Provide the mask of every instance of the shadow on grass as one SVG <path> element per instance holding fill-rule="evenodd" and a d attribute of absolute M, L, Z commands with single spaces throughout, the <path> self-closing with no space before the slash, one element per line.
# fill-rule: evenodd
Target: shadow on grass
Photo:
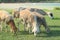
<path fill-rule="evenodd" d="M 57 37 L 55 36 L 60 36 L 60 30 L 51 30 L 51 33 L 47 34 L 50 36 Z"/>
<path fill-rule="evenodd" d="M 56 30 L 56 29 L 55 30 L 51 30 L 51 32 L 50 33 L 46 33 L 45 31 L 40 33 L 37 37 L 53 37 L 60 36 L 60 30 Z M 60 26 L 55 25 L 53 26 L 48 26 L 51 28 L 56 28 L 60 28 Z"/>
<path fill-rule="evenodd" d="M 42 31 L 42 32 L 37 34 L 37 37 L 55 37 L 60 36 L 60 30 L 51 30 L 51 32 L 49 33 L 44 32 L 46 31 Z M 28 31 L 24 32 L 26 31 L 21 31 L 17 34 L 19 35 L 33 35 L 33 33 L 31 33 L 29 34 Z"/>
<path fill-rule="evenodd" d="M 27 31 L 21 31 L 17 33 L 19 34 L 17 35 L 29 35 L 29 32 Z M 31 32 L 30 34 L 32 34 Z"/>
<path fill-rule="evenodd" d="M 55 18 L 52 20 L 60 20 L 60 18 Z"/>
<path fill-rule="evenodd" d="M 49 24 L 49 27 L 54 28 L 60 28 L 60 26 L 55 25 L 51 26 Z"/>
<path fill-rule="evenodd" d="M 37 37 L 53 37 L 60 36 L 60 30 L 56 30 L 56 28 L 60 28 L 60 26 L 54 25 L 52 26 L 48 26 L 51 28 L 55 28 L 55 30 L 51 30 L 51 32 L 50 33 L 46 33 L 45 31 L 40 33 Z"/>
<path fill-rule="evenodd" d="M 49 33 L 44 32 L 46 31 L 41 31 L 41 33 L 39 33 L 38 32 L 37 37 L 53 37 L 60 36 L 60 30 L 58 30 L 54 29 L 56 30 L 51 30 L 51 32 Z M 17 33 L 19 34 L 17 35 L 33 35 L 33 33 L 28 34 L 30 33 L 27 31 L 21 31 Z M 60 26 L 52 25 L 54 26 L 50 26 L 48 27 L 55 28 L 60 28 Z"/>
<path fill-rule="evenodd" d="M 51 30 L 51 32 L 49 33 L 43 32 L 37 35 L 37 37 L 53 37 L 60 36 L 60 30 Z"/>

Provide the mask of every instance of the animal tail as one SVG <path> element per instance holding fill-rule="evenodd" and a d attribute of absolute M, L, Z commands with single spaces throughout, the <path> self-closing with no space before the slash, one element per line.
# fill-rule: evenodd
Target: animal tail
<path fill-rule="evenodd" d="M 35 12 L 34 12 L 31 14 L 39 17 L 39 18 L 44 17 L 44 16 L 39 13 Z"/>

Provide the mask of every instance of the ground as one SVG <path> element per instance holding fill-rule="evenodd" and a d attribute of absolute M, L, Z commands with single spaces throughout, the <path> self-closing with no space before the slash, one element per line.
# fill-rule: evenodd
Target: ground
<path fill-rule="evenodd" d="M 41 27 L 40 30 L 41 28 L 41 33 L 38 34 L 36 38 L 33 34 L 29 34 L 28 32 L 24 32 L 23 25 L 21 24 L 19 25 L 20 29 L 20 32 L 17 32 L 17 35 L 12 34 L 14 33 L 9 32 L 10 28 L 8 25 L 7 29 L 8 27 L 8 32 L 5 32 L 6 27 L 5 29 L 4 24 L 3 25 L 3 30 L 4 31 L 0 32 L 0 40 L 60 40 L 60 10 L 56 10 L 52 9 L 54 10 L 48 10 L 52 12 L 53 12 L 54 16 L 54 19 L 51 19 L 47 16 L 45 16 L 47 23 L 47 24 L 49 27 L 51 31 L 51 32 L 47 34 L 45 31 L 45 29 L 42 25 Z M 16 24 L 17 20 L 15 20 L 15 23 L 18 28 L 17 22 Z M 9 11 L 10 13 L 12 12 L 10 11 Z"/>

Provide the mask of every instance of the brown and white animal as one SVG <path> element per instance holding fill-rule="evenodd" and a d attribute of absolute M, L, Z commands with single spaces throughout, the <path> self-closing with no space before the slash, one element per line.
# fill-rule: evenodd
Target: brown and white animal
<path fill-rule="evenodd" d="M 28 25 L 28 29 L 30 30 L 31 26 L 32 28 L 32 33 L 33 31 L 35 36 L 38 32 L 40 32 L 39 26 L 42 24 L 45 28 L 48 33 L 49 31 L 49 29 L 47 25 L 44 17 L 42 17 L 44 16 L 36 12 L 32 12 L 27 9 L 23 10 L 18 13 L 20 14 L 19 18 L 22 20 L 25 27 Z M 18 14 L 17 12 L 16 14 Z M 39 21 L 39 22 L 38 23 L 38 21 Z M 29 32 L 30 32 L 31 31 L 29 31 Z"/>
<path fill-rule="evenodd" d="M 10 12 L 8 12 L 4 10 L 0 10 L 0 22 L 4 21 L 6 24 L 10 25 L 11 29 L 12 32 L 15 33 L 17 32 L 17 27 L 15 25 L 13 18 L 9 13 Z"/>
<path fill-rule="evenodd" d="M 40 30 L 39 31 L 39 26 L 37 26 L 37 22 L 36 17 L 34 13 L 32 14 L 33 13 L 28 10 L 24 10 L 20 11 L 20 19 L 22 19 L 26 28 L 27 24 L 28 25 L 29 33 L 30 31 L 31 27 L 34 33 L 35 36 Z"/>
<path fill-rule="evenodd" d="M 42 10 L 44 9 L 32 8 L 28 8 L 20 7 L 18 10 L 20 11 L 26 9 L 30 10 L 32 12 L 36 12 L 43 15 L 43 16 L 46 15 L 48 15 L 52 20 L 54 17 L 52 12 L 49 12 Z"/>

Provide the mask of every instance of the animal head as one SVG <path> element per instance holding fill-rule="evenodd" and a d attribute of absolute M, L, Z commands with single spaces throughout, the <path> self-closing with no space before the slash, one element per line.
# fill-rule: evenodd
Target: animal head
<path fill-rule="evenodd" d="M 48 16 L 52 19 L 54 19 L 53 13 L 52 12 L 48 12 Z"/>
<path fill-rule="evenodd" d="M 19 11 L 13 11 L 13 13 L 12 13 L 14 18 L 19 18 Z"/>

